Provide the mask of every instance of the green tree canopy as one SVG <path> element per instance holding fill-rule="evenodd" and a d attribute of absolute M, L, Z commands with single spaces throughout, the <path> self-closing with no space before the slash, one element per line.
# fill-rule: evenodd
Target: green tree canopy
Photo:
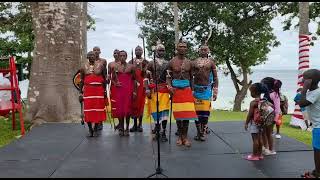
<path fill-rule="evenodd" d="M 267 59 L 267 55 L 272 47 L 278 46 L 280 44 L 273 33 L 269 22 L 277 15 L 277 3 L 273 2 L 182 2 L 177 4 L 180 12 L 179 21 L 179 26 L 182 36 L 187 39 L 191 46 L 189 55 L 198 55 L 196 50 L 208 35 L 211 28 L 213 36 L 209 39 L 208 44 L 214 57 L 218 64 L 226 64 L 229 68 L 234 85 L 237 92 L 235 99 L 234 110 L 241 110 L 241 104 L 247 93 L 247 89 L 251 83 L 248 76 L 251 67 L 264 63 Z M 143 10 L 138 13 L 138 19 L 142 22 L 141 29 L 147 40 L 147 46 L 148 50 L 154 45 L 157 38 L 159 38 L 164 42 L 170 57 L 172 57 L 174 50 L 174 34 L 173 3 L 155 3 L 149 2 L 144 4 Z M 237 67 L 239 74 L 233 68 Z M 240 81 L 240 73 L 242 77 Z"/>
<path fill-rule="evenodd" d="M 32 19 L 31 8 L 30 3 L 26 2 L 1 2 L 0 5 L 0 57 L 5 56 L 12 55 L 16 56 L 17 62 L 18 64 L 22 64 L 23 68 L 27 68 L 30 72 L 30 64 L 32 61 L 32 52 L 34 48 L 34 36 L 32 24 Z M 87 28 L 90 29 L 95 30 L 95 20 L 88 14 Z"/>
<path fill-rule="evenodd" d="M 300 2 L 281 2 L 283 3 L 278 3 L 279 9 L 279 13 L 283 16 L 287 16 L 287 19 L 283 22 L 284 24 L 283 30 L 285 31 L 298 28 L 299 27 L 299 23 L 298 20 L 296 24 L 294 24 L 294 20 L 298 18 L 299 14 L 299 7 L 298 3 Z M 309 33 L 313 36 L 313 39 L 317 39 L 316 37 L 320 35 L 320 20 L 319 16 L 320 12 L 320 2 L 310 2 L 309 10 L 309 14 L 310 22 L 314 22 L 318 24 L 317 29 L 317 31 L 313 34 Z"/>

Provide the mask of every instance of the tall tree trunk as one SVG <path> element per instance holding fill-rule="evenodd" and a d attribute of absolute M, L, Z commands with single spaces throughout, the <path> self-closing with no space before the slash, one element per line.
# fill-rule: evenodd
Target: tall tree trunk
<path fill-rule="evenodd" d="M 33 53 L 33 60 L 30 75 L 30 81 L 28 93 L 28 103 L 27 118 L 34 124 L 40 124 L 44 122 L 73 122 L 80 121 L 80 105 L 78 101 L 78 93 L 74 87 L 72 81 L 73 76 L 85 59 L 86 43 L 86 8 L 87 4 L 83 2 L 34 2 L 32 5 L 32 15 L 35 37 L 35 47 Z"/>
<path fill-rule="evenodd" d="M 31 66 L 31 65 L 32 60 L 31 61 L 31 62 L 27 63 L 27 71 L 28 73 L 26 77 L 28 78 L 26 79 L 30 79 L 30 76 L 31 72 L 30 74 Z M 32 54 L 31 56 L 31 52 L 28 52 L 28 58 L 27 56 L 28 60 L 32 59 Z"/>
<path fill-rule="evenodd" d="M 242 68 L 243 80 L 241 83 L 240 81 L 241 89 L 238 90 L 240 91 L 237 91 L 234 101 L 233 111 L 241 111 L 242 103 L 247 95 L 248 89 L 252 83 L 251 79 L 248 83 L 248 73 L 246 69 L 244 68 Z"/>
<path fill-rule="evenodd" d="M 308 24 L 309 24 L 309 2 L 300 2 L 299 5 L 299 62 L 299 66 L 298 71 L 299 69 L 298 77 L 297 88 L 299 88 L 303 87 L 302 76 L 305 70 L 306 71 L 309 67 L 309 60 L 310 40 Z M 302 113 L 299 105 L 295 103 L 295 107 L 290 124 L 294 126 L 298 126 L 302 128 L 303 129 L 307 128 L 306 127 Z"/>
<path fill-rule="evenodd" d="M 86 55 L 88 51 L 87 48 L 87 32 L 88 28 L 87 25 L 88 21 L 87 6 L 88 2 L 82 2 L 83 10 L 82 8 L 81 15 L 80 23 L 81 31 L 81 35 L 80 39 L 82 40 L 82 48 L 81 61 L 81 65 L 84 65 L 86 61 Z"/>
<path fill-rule="evenodd" d="M 178 14 L 178 2 L 173 2 L 174 4 L 174 18 L 175 34 L 175 47 L 178 43 L 179 39 L 179 29 Z"/>
<path fill-rule="evenodd" d="M 226 59 L 226 63 L 229 70 L 230 70 L 231 78 L 233 82 L 234 86 L 236 90 L 236 95 L 234 101 L 233 111 L 241 111 L 242 102 L 247 94 L 248 89 L 252 83 L 251 79 L 248 83 L 248 72 L 246 68 L 242 67 L 241 66 L 243 76 L 243 80 L 240 82 L 236 75 L 236 74 L 233 69 L 229 60 L 230 59 Z M 241 87 L 241 88 L 239 87 L 240 85 Z"/>
<path fill-rule="evenodd" d="M 300 2 L 299 5 L 299 34 L 302 34 L 309 35 L 309 30 L 308 26 L 309 22 L 309 2 Z"/>

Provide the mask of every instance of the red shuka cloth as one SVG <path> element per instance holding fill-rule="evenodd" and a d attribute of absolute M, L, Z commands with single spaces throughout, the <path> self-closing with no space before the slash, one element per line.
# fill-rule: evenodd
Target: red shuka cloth
<path fill-rule="evenodd" d="M 84 81 L 83 93 L 84 101 L 83 100 L 84 106 L 84 118 L 85 122 L 87 122 L 98 123 L 106 120 L 105 104 L 104 93 L 104 89 L 103 84 L 104 80 L 102 76 L 100 75 L 90 74 L 85 76 Z"/>
<path fill-rule="evenodd" d="M 114 100 L 112 108 L 114 115 L 114 117 L 120 118 L 124 118 L 128 116 L 131 116 L 132 110 L 132 103 L 133 85 L 133 81 L 131 73 L 123 73 L 119 72 L 118 75 L 118 79 L 121 84 L 121 86 L 119 87 L 114 86 L 116 93 L 112 95 L 112 99 Z"/>
<path fill-rule="evenodd" d="M 133 103 L 132 117 L 139 117 L 143 115 L 144 111 L 145 99 L 146 96 L 145 91 L 145 87 L 144 89 L 143 83 L 144 77 L 142 75 L 142 71 L 140 69 L 136 69 L 135 73 L 136 77 L 136 81 L 137 80 L 139 84 L 137 88 L 137 97 L 135 101 Z"/>

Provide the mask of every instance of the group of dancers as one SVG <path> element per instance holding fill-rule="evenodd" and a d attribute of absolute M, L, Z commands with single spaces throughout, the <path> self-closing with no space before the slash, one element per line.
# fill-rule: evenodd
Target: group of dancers
<path fill-rule="evenodd" d="M 187 42 L 180 40 L 176 47 L 176 55 L 169 61 L 165 60 L 165 47 L 159 40 L 155 49 L 154 61 L 148 61 L 142 57 L 143 50 L 139 45 L 135 49 L 136 57 L 127 62 L 127 52 L 123 50 L 114 50 L 114 61 L 107 65 L 107 61 L 99 56 L 101 52 L 99 47 L 95 47 L 87 55 L 88 60 L 79 71 L 79 101 L 83 104 L 84 120 L 88 125 L 90 137 L 98 136 L 98 131 L 102 129 L 102 122 L 106 120 L 106 107 L 109 103 L 107 87 L 110 86 L 110 93 L 111 116 L 119 120 L 117 127 L 120 136 L 129 136 L 129 132 L 143 132 L 142 121 L 145 103 L 155 122 L 158 118 L 162 125 L 161 140 L 167 142 L 166 127 L 171 108 L 177 127 L 177 145 L 192 146 L 188 136 L 189 121 L 195 121 L 197 133 L 194 139 L 198 141 L 206 141 L 208 117 L 210 116 L 211 102 L 216 100 L 218 92 L 218 79 L 215 61 L 209 57 L 209 47 L 204 43 L 199 50 L 200 57 L 191 62 L 186 56 L 187 50 Z M 281 119 L 280 96 L 281 81 L 267 76 L 259 82 L 250 86 L 251 95 L 254 99 L 251 103 L 245 125 L 246 130 L 250 129 L 253 142 L 253 153 L 245 157 L 248 160 L 262 160 L 264 155 L 276 155 L 273 146 L 272 134 L 274 123 L 277 127 L 277 134 L 282 123 Z M 303 177 L 320 177 L 320 92 L 318 84 L 320 80 L 320 71 L 316 69 L 310 69 L 303 74 L 303 86 L 300 99 L 296 101 L 301 107 L 306 108 L 311 121 L 314 125 L 312 132 L 312 143 L 314 151 L 315 170 L 303 173 Z M 134 119 L 134 126 L 129 130 L 130 118 Z M 152 132 L 160 131 L 161 126 L 155 126 Z M 263 93 L 265 98 L 260 99 Z M 271 111 L 274 116 L 269 116 Z"/>
<path fill-rule="evenodd" d="M 114 61 L 107 65 L 107 61 L 99 56 L 101 52 L 99 47 L 94 47 L 93 50 L 87 53 L 88 60 L 80 70 L 79 101 L 83 103 L 84 121 L 88 124 L 90 137 L 98 136 L 98 131 L 102 129 L 102 122 L 106 120 L 106 105 L 108 105 L 108 93 L 107 89 L 110 85 L 110 94 L 111 116 L 118 119 L 119 123 L 116 127 L 120 136 L 129 136 L 129 132 L 143 132 L 142 122 L 145 104 L 147 104 L 148 111 L 156 122 L 158 117 L 163 129 L 160 136 L 162 142 L 167 141 L 166 128 L 171 108 L 177 127 L 177 145 L 191 147 L 191 142 L 188 138 L 188 133 L 189 121 L 195 121 L 197 132 L 194 139 L 198 141 L 205 141 L 208 130 L 208 119 L 210 115 L 211 106 L 211 102 L 216 100 L 218 92 L 218 79 L 216 67 L 214 60 L 209 57 L 210 50 L 206 43 L 200 46 L 199 52 L 200 57 L 192 61 L 186 57 L 187 49 L 187 43 L 181 39 L 177 44 L 175 56 L 169 61 L 165 59 L 165 46 L 158 40 L 155 49 L 155 55 L 154 60 L 149 61 L 142 57 L 143 53 L 143 49 L 138 45 L 135 49 L 135 55 L 136 57 L 127 62 L 128 55 L 126 51 L 122 50 L 113 50 Z M 129 129 L 130 119 L 134 118 L 134 123 L 131 129 Z M 153 134 L 162 128 L 155 126 L 152 132 Z M 157 98 L 158 100 L 158 112 L 157 109 Z"/>

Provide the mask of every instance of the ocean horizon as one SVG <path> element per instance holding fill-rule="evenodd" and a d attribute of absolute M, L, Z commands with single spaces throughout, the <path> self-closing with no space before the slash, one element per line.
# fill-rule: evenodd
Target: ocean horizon
<path fill-rule="evenodd" d="M 272 77 L 281 80 L 282 84 L 281 93 L 285 95 L 288 99 L 288 103 L 289 105 L 288 109 L 288 113 L 292 113 L 294 110 L 295 104 L 293 100 L 296 94 L 298 70 L 286 69 L 277 70 L 263 69 L 253 69 L 251 74 L 247 77 L 254 83 L 259 82 L 265 77 Z M 219 92 L 217 100 L 212 103 L 213 109 L 226 110 L 232 110 L 233 106 L 234 99 L 236 94 L 236 91 L 232 81 L 230 75 L 225 76 L 222 71 L 218 71 L 219 85 Z M 242 111 L 248 110 L 250 101 L 254 99 L 250 96 L 249 90 L 242 104 Z"/>

